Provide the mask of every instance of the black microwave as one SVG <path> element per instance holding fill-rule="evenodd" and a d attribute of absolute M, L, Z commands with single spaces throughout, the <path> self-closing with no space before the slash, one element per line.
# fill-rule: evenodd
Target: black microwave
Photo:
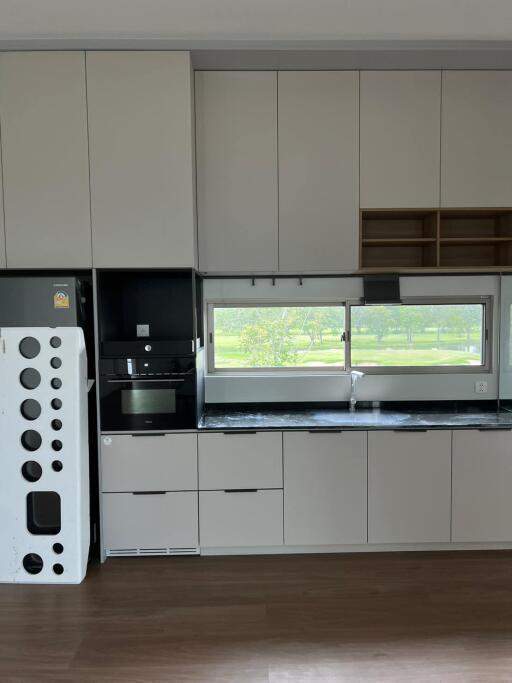
<path fill-rule="evenodd" d="M 125 431 L 191 429 L 196 428 L 196 378 L 195 357 L 155 358 L 116 358 L 100 360 L 100 421 L 102 431 Z"/>

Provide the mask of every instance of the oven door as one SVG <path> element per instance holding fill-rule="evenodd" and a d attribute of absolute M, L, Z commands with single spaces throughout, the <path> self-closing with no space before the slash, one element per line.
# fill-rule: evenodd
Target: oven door
<path fill-rule="evenodd" d="M 195 395 L 195 374 L 188 374 L 184 376 L 171 377 L 159 379 L 149 378 L 122 379 L 102 377 L 100 391 L 100 413 L 102 430 L 123 431 L 149 430 L 192 429 L 196 426 Z"/>

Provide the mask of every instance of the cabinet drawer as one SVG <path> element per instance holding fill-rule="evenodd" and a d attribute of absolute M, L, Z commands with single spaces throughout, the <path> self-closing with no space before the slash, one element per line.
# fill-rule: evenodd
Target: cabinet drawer
<path fill-rule="evenodd" d="M 135 494 L 131 493 L 110 493 L 102 495 L 104 544 L 107 554 L 133 554 L 140 552 L 159 554 L 171 551 L 194 552 L 198 544 L 197 492 L 175 492 L 171 493 Z"/>
<path fill-rule="evenodd" d="M 282 469 L 282 434 L 278 432 L 255 432 L 242 434 L 233 433 L 227 434 L 200 434 L 198 438 L 199 448 L 199 489 L 204 490 L 211 490 L 235 488 L 251 488 L 255 489 L 282 488 L 283 484 Z"/>
<path fill-rule="evenodd" d="M 281 545 L 283 541 L 283 496 L 282 491 L 259 490 L 246 492 L 207 491 L 199 493 L 200 525 L 200 542 L 202 547 L 240 547 Z"/>
<path fill-rule="evenodd" d="M 167 434 L 151 436 L 113 435 L 101 437 L 101 456 L 102 488 L 103 492 L 123 492 L 160 490 L 167 491 L 197 490 L 197 438 L 195 434 Z"/>

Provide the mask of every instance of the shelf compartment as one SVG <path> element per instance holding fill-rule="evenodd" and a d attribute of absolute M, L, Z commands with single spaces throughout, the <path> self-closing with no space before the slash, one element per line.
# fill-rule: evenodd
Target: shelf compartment
<path fill-rule="evenodd" d="M 385 269 L 389 270 L 410 268 L 416 269 L 437 267 L 438 211 L 429 209 L 407 209 L 403 210 L 392 209 L 380 210 L 361 210 L 361 269 Z"/>
<path fill-rule="evenodd" d="M 381 244 L 377 245 L 366 245 L 363 243 L 361 267 L 366 269 L 371 268 L 399 269 L 404 268 L 431 268 L 437 266 L 437 248 L 436 241 L 428 240 L 427 243 L 421 243 L 417 244 L 394 242 L 385 246 Z"/>
<path fill-rule="evenodd" d="M 440 218 L 440 234 L 441 240 L 448 239 L 498 239 L 512 239 L 512 209 L 474 209 L 468 210 L 450 209 L 441 211 Z"/>
<path fill-rule="evenodd" d="M 416 209 L 414 210 L 362 210 L 361 215 L 361 235 L 363 242 L 368 239 L 437 239 L 438 210 L 424 209 Z"/>
<path fill-rule="evenodd" d="M 440 251 L 440 267 L 465 268 L 506 267 L 512 266 L 512 241 L 508 240 L 495 242 L 490 242 L 485 240 L 477 243 L 451 243 L 441 242 Z"/>

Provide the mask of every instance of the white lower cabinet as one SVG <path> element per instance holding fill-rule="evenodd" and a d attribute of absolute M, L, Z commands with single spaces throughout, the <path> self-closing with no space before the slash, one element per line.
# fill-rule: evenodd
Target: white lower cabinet
<path fill-rule="evenodd" d="M 200 547 L 242 547 L 283 545 L 283 490 L 232 490 L 230 491 L 201 491 L 199 495 L 200 523 Z"/>
<path fill-rule="evenodd" d="M 442 430 L 418 431 L 412 432 L 399 430 L 395 431 L 369 431 L 368 437 L 368 543 L 429 543 L 450 541 L 451 496 L 451 432 Z"/>
<path fill-rule="evenodd" d="M 113 493 L 102 494 L 104 544 L 107 555 L 158 554 L 177 553 L 195 553 L 198 545 L 198 509 L 197 492 L 183 492 Z"/>
<path fill-rule="evenodd" d="M 291 432 L 284 434 L 284 542 L 288 545 L 326 545 L 367 543 L 367 432 L 326 433 L 318 432 Z"/>
<path fill-rule="evenodd" d="M 512 431 L 487 431 L 470 430 L 453 432 L 453 495 L 452 538 L 453 542 L 512 542 Z"/>
<path fill-rule="evenodd" d="M 283 488 L 282 463 L 282 432 L 228 432 L 200 434 L 198 438 L 199 482 L 199 490 L 210 490 L 238 488 L 249 488 L 262 489 Z"/>
<path fill-rule="evenodd" d="M 152 435 L 104 435 L 101 439 L 101 468 L 103 492 L 132 492 L 157 490 L 178 491 L 197 490 L 197 434 L 156 434 Z"/>

